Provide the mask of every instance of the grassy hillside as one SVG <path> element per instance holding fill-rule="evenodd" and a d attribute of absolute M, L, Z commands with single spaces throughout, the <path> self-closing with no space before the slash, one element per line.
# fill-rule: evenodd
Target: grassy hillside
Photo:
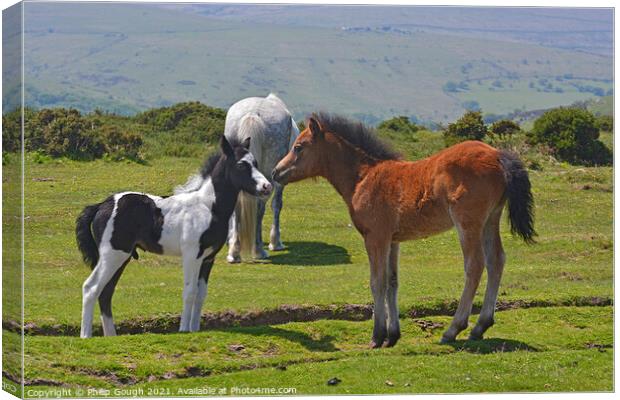
<path fill-rule="evenodd" d="M 71 106 L 84 110 L 101 109 L 127 114 L 155 106 L 167 105 L 181 101 L 196 100 L 224 108 L 243 97 L 278 92 L 297 118 L 319 108 L 348 114 L 372 123 L 395 114 L 413 116 L 424 121 L 444 122 L 455 118 L 475 100 L 485 111 L 502 114 L 521 108 L 545 108 L 587 99 L 611 89 L 612 62 L 609 56 L 543 46 L 529 42 L 511 41 L 498 36 L 493 38 L 448 34 L 425 29 L 385 30 L 343 30 L 339 27 L 280 25 L 233 21 L 170 9 L 131 4 L 57 4 L 31 3 L 26 6 L 26 102 L 34 107 Z M 457 84 L 457 90 L 449 89 L 451 83 Z M 552 82 L 552 88 L 539 81 Z"/>
<path fill-rule="evenodd" d="M 608 391 L 612 389 L 613 348 L 613 170 L 609 167 L 576 167 L 544 160 L 530 173 L 536 205 L 537 245 L 527 246 L 512 236 L 502 220 L 502 238 L 508 259 L 499 298 L 501 310 L 485 341 L 437 344 L 455 308 L 463 282 L 462 257 L 455 231 L 402 244 L 399 299 L 404 336 L 394 349 L 371 351 L 365 349 L 371 332 L 367 259 L 361 238 L 351 226 L 345 204 L 325 181 L 296 183 L 286 188 L 282 221 L 285 252 L 274 253 L 264 262 L 228 265 L 219 253 L 210 283 L 204 321 L 216 326 L 194 334 L 175 334 L 181 303 L 182 275 L 178 259 L 142 253 L 139 261 L 132 261 L 121 280 L 114 301 L 114 313 L 123 333 L 145 330 L 150 333 L 84 341 L 74 337 L 79 328 L 82 283 L 90 271 L 82 263 L 74 242 L 74 220 L 84 205 L 99 201 L 115 191 L 136 190 L 166 195 L 200 166 L 200 158 L 160 158 L 149 164 L 99 161 L 79 162 L 60 159 L 37 164 L 29 155 L 26 164 L 25 320 L 30 334 L 26 336 L 26 396 L 36 398 L 36 391 L 60 386 L 79 398 L 87 389 L 165 391 L 151 394 L 185 396 L 195 387 L 296 387 L 298 394 L 339 393 L 416 393 L 477 391 Z M 437 133 L 415 132 L 415 141 L 391 139 L 411 159 L 417 159 L 444 146 Z M 8 358 L 19 352 L 19 338 L 10 328 L 20 314 L 20 306 L 8 304 L 4 311 L 4 356 Z M 4 380 L 19 374 L 7 363 Z M 474 302 L 478 308 L 482 300 L 484 278 Z M 338 386 L 326 385 L 333 376 L 343 380 Z M 612 135 L 605 133 L 602 139 L 609 144 Z"/>
<path fill-rule="evenodd" d="M 266 23 L 284 25 L 340 28 L 344 27 L 380 29 L 390 28 L 403 32 L 419 30 L 460 36 L 497 39 L 523 42 L 600 54 L 610 56 L 613 51 L 613 13 L 611 9 L 543 7 L 480 7 L 378 6 L 331 6 L 309 5 L 300 6 L 280 5 L 259 6 L 255 5 L 215 4 L 188 4 L 181 6 L 160 5 L 165 8 L 181 9 L 186 12 L 202 15 L 223 20 Z"/>

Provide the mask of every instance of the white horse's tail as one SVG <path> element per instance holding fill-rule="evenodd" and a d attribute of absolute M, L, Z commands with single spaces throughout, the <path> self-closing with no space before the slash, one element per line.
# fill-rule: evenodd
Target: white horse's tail
<path fill-rule="evenodd" d="M 238 216 L 239 220 L 239 231 L 240 251 L 242 258 L 249 260 L 253 257 L 252 253 L 255 245 L 256 237 L 257 223 L 258 205 L 256 197 L 241 191 L 238 200 L 238 208 L 240 212 Z M 265 125 L 258 115 L 251 113 L 244 116 L 241 121 L 239 127 L 238 136 L 241 143 L 247 138 L 251 138 L 250 143 L 250 151 L 254 156 L 258 164 L 260 171 L 262 166 L 262 145 L 264 142 L 264 135 Z"/>
<path fill-rule="evenodd" d="M 291 130 L 290 139 L 288 147 L 289 151 L 291 149 L 293 145 L 300 133 L 299 129 L 296 123 L 292 117 L 291 118 Z"/>

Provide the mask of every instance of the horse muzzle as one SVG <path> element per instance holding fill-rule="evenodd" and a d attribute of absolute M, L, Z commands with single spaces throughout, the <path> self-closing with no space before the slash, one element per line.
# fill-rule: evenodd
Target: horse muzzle
<path fill-rule="evenodd" d="M 257 195 L 260 197 L 265 198 L 269 196 L 271 194 L 273 187 L 269 182 L 265 182 L 267 183 L 263 183 L 261 187 L 257 189 Z"/>
<path fill-rule="evenodd" d="M 279 170 L 277 167 L 273 169 L 272 174 L 272 178 L 274 181 L 283 185 L 287 183 L 288 181 L 288 177 L 290 174 L 290 168 L 288 168 L 284 170 Z"/>

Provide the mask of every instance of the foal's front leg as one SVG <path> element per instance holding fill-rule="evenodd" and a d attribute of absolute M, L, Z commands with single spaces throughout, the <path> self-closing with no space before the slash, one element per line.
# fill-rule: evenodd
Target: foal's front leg
<path fill-rule="evenodd" d="M 365 244 L 369 259 L 370 267 L 370 284 L 374 301 L 374 324 L 372 340 L 370 344 L 370 348 L 378 348 L 382 346 L 387 336 L 386 311 L 387 277 L 387 268 L 390 249 L 390 241 L 383 238 L 374 238 L 368 235 L 365 239 Z"/>
<path fill-rule="evenodd" d="M 228 242 L 229 248 L 227 258 L 228 263 L 241 263 L 240 251 L 239 228 L 239 221 L 238 217 L 240 211 L 238 203 L 229 221 L 229 227 Z"/>
<path fill-rule="evenodd" d="M 179 332 L 186 332 L 190 331 L 190 325 L 193 307 L 198 293 L 198 282 L 202 260 L 196 258 L 198 251 L 197 249 L 191 249 L 183 252 L 183 266 L 184 276 L 183 299 L 183 308 L 181 318 Z"/>
<path fill-rule="evenodd" d="M 206 259 L 202 262 L 198 282 L 198 291 L 192 310 L 192 315 L 190 325 L 190 331 L 195 332 L 200 330 L 200 325 L 202 314 L 202 307 L 208 291 L 208 282 L 214 259 Z"/>

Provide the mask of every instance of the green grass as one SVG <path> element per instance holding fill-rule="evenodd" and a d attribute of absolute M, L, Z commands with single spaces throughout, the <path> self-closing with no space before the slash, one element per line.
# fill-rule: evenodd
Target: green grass
<path fill-rule="evenodd" d="M 558 81 L 553 78 L 547 79 L 553 86 L 552 91 L 545 91 L 541 89 L 537 78 L 531 78 L 513 79 L 497 78 L 468 81 L 469 90 L 455 94 L 454 97 L 463 102 L 468 101 L 477 101 L 484 113 L 504 114 L 517 110 L 534 110 L 552 108 L 560 106 L 567 106 L 579 101 L 587 101 L 595 97 L 592 93 L 580 92 L 575 85 L 591 86 L 600 88 L 606 91 L 613 88 L 613 84 L 594 80 L 564 80 Z M 502 87 L 494 87 L 492 83 L 497 81 L 501 82 Z M 604 106 L 592 101 L 597 106 L 596 110 L 602 109 Z M 561 92 L 555 92 L 555 88 L 561 90 Z M 530 87 L 531 83 L 535 87 Z"/>
<path fill-rule="evenodd" d="M 333 189 L 324 181 L 291 184 L 286 190 L 283 217 L 283 240 L 289 248 L 264 263 L 229 265 L 224 261 L 225 251 L 219 253 L 212 277 L 206 310 L 254 310 L 288 304 L 370 303 L 367 260 L 361 237 L 351 226 L 346 207 Z M 89 273 L 75 246 L 74 221 L 83 206 L 100 201 L 113 192 L 132 189 L 164 195 L 196 169 L 201 161 L 193 159 L 159 159 L 150 166 L 99 161 L 86 163 L 66 162 L 26 165 L 26 303 L 25 322 L 78 324 L 80 317 L 82 283 Z M 502 227 L 508 262 L 502 289 L 502 299 L 551 299 L 559 302 L 582 296 L 612 296 L 612 250 L 612 176 L 610 168 L 577 168 L 559 165 L 531 172 L 536 201 L 537 229 L 540 236 L 538 245 L 528 247 L 508 233 L 506 223 Z M 400 305 L 405 308 L 435 304 L 458 298 L 462 283 L 462 259 L 455 231 L 402 245 Z M 179 259 L 143 253 L 140 260 L 131 262 L 119 284 L 114 304 L 117 320 L 180 312 L 182 275 Z M 274 291 L 273 282 L 279 282 L 279 287 Z M 592 189 L 582 190 L 589 182 Z"/>
<path fill-rule="evenodd" d="M 371 322 L 322 321 L 281 325 L 205 331 L 194 334 L 152 334 L 83 340 L 73 337 L 27 336 L 26 343 L 28 350 L 26 380 L 40 379 L 49 382 L 62 382 L 70 388 L 97 387 L 111 389 L 131 384 L 131 388 L 171 388 L 175 395 L 178 388 L 247 386 L 252 387 L 296 387 L 299 394 L 332 393 L 351 393 L 458 392 L 612 390 L 611 366 L 613 354 L 612 308 L 608 307 L 555 307 L 498 312 L 496 325 L 486 340 L 474 342 L 458 341 L 449 345 L 438 344 L 442 328 L 449 324 L 449 317 L 440 316 L 423 319 L 403 319 L 403 340 L 393 349 L 369 350 L 367 344 Z M 336 387 L 327 386 L 326 381 L 336 376 L 343 382 Z M 422 329 L 422 322 L 435 324 L 432 329 Z"/>
<path fill-rule="evenodd" d="M 613 171 L 610 167 L 590 168 L 544 163 L 542 171 L 530 171 L 535 199 L 538 244 L 529 247 L 509 234 L 506 222 L 502 224 L 502 235 L 508 259 L 499 297 L 501 302 L 521 301 L 546 304 L 553 307 L 499 312 L 497 324 L 488 332 L 490 340 L 472 344 L 461 342 L 455 348 L 436 344 L 450 317 L 444 316 L 426 318 L 444 325 L 427 337 L 407 316 L 410 309 L 442 310 L 459 298 L 463 280 L 462 255 L 454 231 L 402 245 L 399 299 L 404 328 L 403 339 L 394 350 L 366 351 L 371 331 L 371 322 L 324 321 L 206 331 L 193 334 L 150 334 L 81 340 L 74 337 L 27 336 L 26 341 L 26 377 L 33 388 L 57 382 L 74 387 L 112 387 L 135 381 L 141 387 L 193 387 L 206 378 L 191 378 L 192 374 L 208 375 L 209 385 L 294 386 L 303 393 L 611 390 L 612 350 L 586 348 L 586 343 L 612 345 L 611 307 L 559 307 L 563 305 L 582 305 L 590 299 L 613 299 Z M 368 264 L 361 238 L 351 226 L 345 204 L 324 180 L 289 185 L 285 190 L 282 232 L 287 251 L 275 253 L 266 262 L 229 265 L 224 260 L 225 250 L 218 255 L 211 279 L 204 312 L 235 311 L 241 313 L 274 309 L 283 305 L 371 304 Z M 39 164 L 27 156 L 26 175 L 25 322 L 46 327 L 63 324 L 79 328 L 81 305 L 81 286 L 90 270 L 82 263 L 74 241 L 74 220 L 83 207 L 121 190 L 137 190 L 166 195 L 200 166 L 199 158 L 161 158 L 146 164 L 101 161 L 85 162 L 58 160 Z M 181 313 L 182 272 L 179 259 L 141 253 L 139 261 L 131 261 L 119 284 L 113 301 L 116 321 L 150 318 L 166 320 Z M 424 132 L 417 134 L 418 142 L 396 144 L 411 157 L 419 157 L 442 147 L 439 135 Z M 5 357 L 19 355 L 17 335 L 3 330 Z M 5 305 L 4 319 L 19 319 L 19 304 Z M 230 352 L 226 346 L 240 342 L 247 348 L 239 354 Z M 379 377 L 370 379 L 356 371 L 380 370 Z M 335 374 L 344 382 L 334 387 L 324 385 Z M 12 363 L 6 369 L 14 376 L 20 372 Z M 484 280 L 474 302 L 481 304 Z M 11 275 L 3 275 L 3 286 L 10 287 Z M 3 181 L 5 193 L 12 181 Z M 503 353 L 495 348 L 505 341 Z"/>

